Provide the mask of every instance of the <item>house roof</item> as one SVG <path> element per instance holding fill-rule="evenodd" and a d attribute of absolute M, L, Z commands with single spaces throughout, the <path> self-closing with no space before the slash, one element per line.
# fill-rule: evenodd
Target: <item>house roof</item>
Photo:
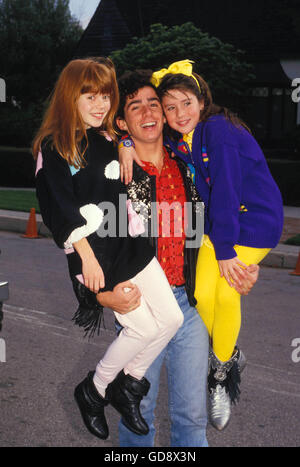
<path fill-rule="evenodd" d="M 74 58 L 83 58 L 89 56 L 108 56 L 113 50 L 117 50 L 123 48 L 132 36 L 116 4 L 115 0 L 102 0 L 99 4 L 95 12 L 83 34 L 77 46 L 74 54 Z"/>
<path fill-rule="evenodd" d="M 298 0 L 245 0 L 238 2 L 234 0 L 228 0 L 221 2 L 217 0 L 186 0 L 178 4 L 171 0 L 117 0 L 102 0 L 97 8 L 76 49 L 75 56 L 102 55 L 109 55 L 113 50 L 122 49 L 133 36 L 140 36 L 147 33 L 151 24 L 159 22 L 168 26 L 179 24 L 191 21 L 202 30 L 245 51 L 247 61 L 254 64 L 258 83 L 266 82 L 285 85 L 289 82 L 280 64 L 280 58 L 300 58 L 300 14 L 297 9 Z"/>

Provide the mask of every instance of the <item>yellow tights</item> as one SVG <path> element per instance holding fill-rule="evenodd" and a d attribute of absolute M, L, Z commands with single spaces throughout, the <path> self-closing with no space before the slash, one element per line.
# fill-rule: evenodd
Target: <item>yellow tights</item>
<path fill-rule="evenodd" d="M 206 234 L 203 243 L 199 251 L 196 272 L 196 278 L 195 297 L 197 301 L 196 307 L 206 326 L 212 341 L 213 350 L 217 357 L 222 361 L 230 360 L 239 334 L 241 323 L 241 304 L 240 295 L 233 287 L 231 288 L 224 277 L 221 278 L 217 261 L 215 257 L 215 253 L 213 245 Z M 269 253 L 270 249 L 255 248 L 237 245 L 234 248 L 240 260 L 248 265 L 253 264 L 257 264 Z"/>

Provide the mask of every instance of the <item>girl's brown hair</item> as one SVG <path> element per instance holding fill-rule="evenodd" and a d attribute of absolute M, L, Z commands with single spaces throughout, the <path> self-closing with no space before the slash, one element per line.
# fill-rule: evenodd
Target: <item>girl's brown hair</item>
<path fill-rule="evenodd" d="M 161 100 L 170 90 L 175 89 L 179 90 L 183 92 L 188 91 L 192 92 L 197 98 L 199 102 L 204 101 L 204 108 L 201 112 L 201 121 L 206 121 L 211 116 L 219 114 L 224 114 L 225 118 L 237 127 L 243 126 L 247 131 L 251 132 L 245 123 L 235 114 L 227 108 L 217 105 L 213 102 L 212 95 L 208 83 L 199 75 L 193 72 L 193 76 L 197 79 L 199 86 L 194 78 L 181 74 L 172 74 L 168 73 L 163 78 L 157 89 L 157 93 L 160 99 Z"/>
<path fill-rule="evenodd" d="M 111 107 L 105 118 L 101 127 L 98 132 L 105 130 L 113 140 L 117 139 L 114 124 L 114 119 L 119 103 L 119 94 L 114 66 L 110 59 L 99 57 L 100 58 L 77 59 L 72 61 L 64 68 L 59 77 L 51 97 L 49 105 L 44 117 L 42 124 L 34 140 L 32 150 L 34 159 L 36 159 L 40 150 L 42 142 L 45 138 L 50 138 L 52 144 L 58 152 L 70 165 L 74 165 L 77 168 L 84 166 L 84 154 L 88 145 L 87 135 L 84 123 L 78 110 L 77 102 L 80 96 L 85 93 L 93 93 L 110 94 Z M 86 144 L 82 146 L 81 142 L 85 138 Z"/>

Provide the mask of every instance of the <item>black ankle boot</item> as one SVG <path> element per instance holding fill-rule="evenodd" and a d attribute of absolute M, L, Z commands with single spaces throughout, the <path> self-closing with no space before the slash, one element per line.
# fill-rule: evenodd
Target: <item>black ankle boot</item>
<path fill-rule="evenodd" d="M 109 432 L 104 412 L 104 407 L 108 404 L 108 400 L 104 399 L 98 392 L 93 381 L 94 372 L 89 372 L 86 378 L 75 388 L 74 395 L 76 401 L 78 405 L 84 422 L 88 430 L 94 435 L 101 439 L 107 439 Z"/>
<path fill-rule="evenodd" d="M 145 395 L 147 394 L 150 387 L 149 381 L 143 377 L 141 381 L 128 374 L 126 376 L 122 370 L 117 376 L 113 382 L 108 385 L 107 392 L 107 396 L 111 405 L 121 414 L 124 425 L 130 430 L 139 435 L 146 435 L 149 431 L 148 425 L 140 413 L 140 402 Z"/>

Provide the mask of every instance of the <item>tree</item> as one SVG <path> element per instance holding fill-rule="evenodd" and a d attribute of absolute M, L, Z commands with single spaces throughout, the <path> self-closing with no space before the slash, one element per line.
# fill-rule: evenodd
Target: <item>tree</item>
<path fill-rule="evenodd" d="M 0 72 L 7 84 L 7 94 L 14 97 L 24 105 L 36 100 L 48 94 L 56 78 L 58 71 L 71 56 L 74 47 L 82 32 L 80 25 L 71 15 L 69 9 L 69 0 L 1 0 L 0 5 Z"/>
<path fill-rule="evenodd" d="M 82 33 L 82 29 L 79 23 L 71 14 L 69 8 L 69 0 L 0 0 L 0 76 L 6 81 L 7 103 L 0 105 L 0 140 L 9 144 L 13 141 L 20 144 L 30 144 L 33 134 L 41 119 L 44 101 L 51 91 L 59 73 L 68 60 L 72 59 L 72 52 Z M 26 120 L 23 125 L 26 133 L 22 131 L 22 119 Z M 9 120 L 9 128 L 3 128 Z M 11 104 L 12 100 L 17 103 L 17 107 Z"/>
<path fill-rule="evenodd" d="M 243 57 L 244 53 L 240 50 L 235 49 L 232 45 L 224 43 L 218 39 L 210 36 L 194 26 L 191 22 L 178 26 L 168 27 L 161 24 L 155 24 L 150 27 L 150 33 L 142 38 L 135 37 L 124 49 L 112 52 L 111 56 L 119 75 L 128 70 L 141 69 L 150 69 L 155 70 L 167 66 L 175 61 L 187 59 L 195 61 L 194 71 L 202 75 L 209 83 L 215 94 L 220 95 L 224 93 L 230 96 L 242 94 L 247 84 L 252 77 L 252 66 L 246 63 Z"/>

